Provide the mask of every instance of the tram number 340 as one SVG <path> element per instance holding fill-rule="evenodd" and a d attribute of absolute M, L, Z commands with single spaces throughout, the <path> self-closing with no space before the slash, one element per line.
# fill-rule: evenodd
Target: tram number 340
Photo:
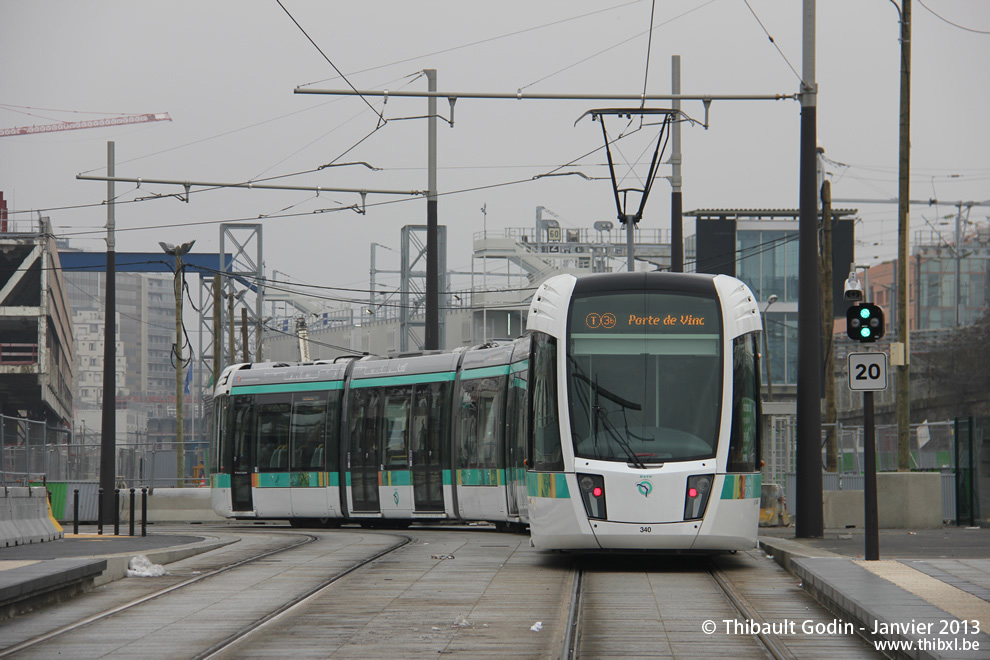
<path fill-rule="evenodd" d="M 849 388 L 854 391 L 874 391 L 887 389 L 887 357 L 886 353 L 872 352 L 870 353 L 849 353 L 848 358 L 848 366 Z"/>
<path fill-rule="evenodd" d="M 649 526 L 641 526 L 640 529 L 640 533 L 651 533 L 653 529 Z"/>

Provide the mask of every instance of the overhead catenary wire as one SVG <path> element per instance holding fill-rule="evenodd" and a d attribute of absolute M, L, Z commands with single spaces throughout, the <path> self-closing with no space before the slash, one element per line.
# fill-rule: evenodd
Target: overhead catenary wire
<path fill-rule="evenodd" d="M 780 48 L 773 36 L 769 32 L 764 24 L 750 4 L 749 0 L 744 0 L 744 2 L 766 35 L 770 42 L 775 48 L 799 81 L 804 82 L 800 74 L 792 64 Z"/>
<path fill-rule="evenodd" d="M 463 44 L 430 52 L 351 72 L 349 75 L 357 75 L 430 57 L 480 45 L 562 24 L 576 20 L 623 8 L 640 2 L 640 0 L 634 0 L 622 4 L 597 10 L 531 27 L 506 33 L 493 37 L 489 37 Z M 303 84 L 309 85 L 327 82 L 334 78 L 327 78 Z"/>
<path fill-rule="evenodd" d="M 923 0 L 917 0 L 919 4 L 937 18 L 949 25 L 968 32 L 984 35 L 990 35 L 990 31 L 974 29 L 951 21 L 928 7 Z"/>
<path fill-rule="evenodd" d="M 641 107 L 645 107 L 645 98 L 648 86 L 649 74 L 649 68 L 652 50 L 653 26 L 656 4 L 656 0 L 651 0 L 650 22 L 649 20 L 650 27 L 647 46 L 643 86 L 643 99 L 641 102 Z"/>
<path fill-rule="evenodd" d="M 307 32 L 280 0 L 276 0 L 277 4 L 281 7 L 284 12 L 321 55 L 331 66 L 345 83 L 352 89 L 356 90 L 347 77 L 340 70 Z M 374 106 L 364 97 L 358 94 L 368 106 L 379 118 L 379 127 L 387 122 L 382 113 L 374 108 Z"/>
<path fill-rule="evenodd" d="M 520 87 L 521 90 L 534 86 L 570 69 L 585 63 L 617 48 L 629 43 L 631 40 L 636 39 L 648 33 L 652 34 L 652 30 L 656 28 L 662 27 L 701 9 L 706 6 L 712 4 L 716 0 L 709 0 L 708 2 L 693 8 L 663 22 L 653 25 L 651 16 L 651 25 L 649 29 L 639 32 L 624 39 L 608 47 L 549 74 Z"/>

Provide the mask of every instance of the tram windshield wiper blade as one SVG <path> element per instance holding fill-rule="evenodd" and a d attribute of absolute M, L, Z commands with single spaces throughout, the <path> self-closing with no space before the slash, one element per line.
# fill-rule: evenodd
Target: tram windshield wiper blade
<path fill-rule="evenodd" d="M 640 469 L 646 469 L 645 465 L 639 458 L 628 443 L 623 434 L 618 431 L 608 418 L 606 414 L 600 406 L 596 404 L 593 408 L 596 424 L 596 437 L 597 435 L 597 423 L 600 417 L 603 426 L 608 434 L 623 451 L 631 464 Z"/>

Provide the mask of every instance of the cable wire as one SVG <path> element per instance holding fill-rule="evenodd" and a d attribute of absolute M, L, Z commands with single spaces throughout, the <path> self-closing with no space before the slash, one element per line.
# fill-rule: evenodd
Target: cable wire
<path fill-rule="evenodd" d="M 523 90 L 545 81 L 550 78 L 582 64 L 619 47 L 629 43 L 632 40 L 640 37 L 658 27 L 662 27 L 701 9 L 706 6 L 716 1 L 714 0 L 709 0 L 707 2 L 684 12 L 666 21 L 653 25 L 647 30 L 642 31 L 624 39 L 604 49 L 577 61 L 567 66 L 520 87 L 519 91 Z"/>
<path fill-rule="evenodd" d="M 293 16 L 280 0 L 276 0 L 277 3 L 302 33 L 345 82 L 365 103 L 379 118 L 379 127 L 387 122 L 382 113 L 379 111 L 362 95 L 358 91 L 344 74 L 340 70 L 313 39 Z"/>
<path fill-rule="evenodd" d="M 773 36 L 769 32 L 764 24 L 750 4 L 749 0 L 744 0 L 744 2 L 770 41 L 774 46 L 780 55 L 801 83 L 805 84 L 801 76 L 777 44 Z"/>
<path fill-rule="evenodd" d="M 652 48 L 653 24 L 655 13 L 656 0 L 652 0 L 651 4 L 650 23 L 649 21 L 650 27 L 647 48 L 645 67 L 643 88 L 641 104 L 641 108 L 645 106 L 645 99 L 647 90 L 649 69 Z"/>
<path fill-rule="evenodd" d="M 946 23 L 959 29 L 977 34 L 988 35 L 990 31 L 973 29 L 956 23 L 945 18 L 927 6 L 923 0 L 917 0 L 920 5 L 936 17 Z"/>

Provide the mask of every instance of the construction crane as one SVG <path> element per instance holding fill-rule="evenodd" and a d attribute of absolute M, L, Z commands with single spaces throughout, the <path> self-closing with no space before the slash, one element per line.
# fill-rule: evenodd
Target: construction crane
<path fill-rule="evenodd" d="M 0 129 L 0 137 L 9 136 L 82 129 L 100 127 L 163 121 L 172 121 L 168 113 L 150 113 L 148 114 L 125 115 L 110 118 L 89 120 L 74 122 L 59 122 L 59 123 Z"/>

